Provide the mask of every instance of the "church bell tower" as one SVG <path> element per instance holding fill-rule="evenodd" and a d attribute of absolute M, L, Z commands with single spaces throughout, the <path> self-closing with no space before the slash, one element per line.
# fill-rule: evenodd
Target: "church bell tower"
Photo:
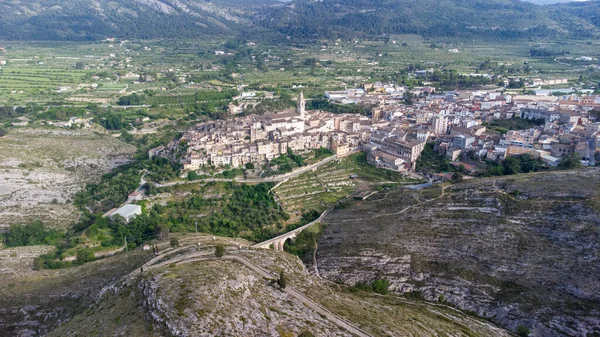
<path fill-rule="evenodd" d="M 297 112 L 300 116 L 300 118 L 304 119 L 305 117 L 305 101 L 304 96 L 302 90 L 301 93 L 300 93 L 297 105 Z"/>

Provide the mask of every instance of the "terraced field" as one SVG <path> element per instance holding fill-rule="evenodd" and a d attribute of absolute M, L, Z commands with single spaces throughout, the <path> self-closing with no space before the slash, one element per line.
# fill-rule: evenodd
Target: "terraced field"
<path fill-rule="evenodd" d="M 338 200 L 354 192 L 360 182 L 361 181 L 350 179 L 351 171 L 340 167 L 338 163 L 332 162 L 316 171 L 306 173 L 281 185 L 275 191 L 285 209 L 292 214 L 301 211 L 315 210 L 322 212 L 328 208 Z"/>
<path fill-rule="evenodd" d="M 281 185 L 274 191 L 284 208 L 290 213 L 297 215 L 304 211 L 314 210 L 322 212 L 333 205 L 339 200 L 358 191 L 365 191 L 382 188 L 385 184 L 394 185 L 405 185 L 419 182 L 400 173 L 378 168 L 368 164 L 364 153 L 356 153 L 338 161 L 334 161 L 313 172 L 308 172 L 288 181 Z"/>

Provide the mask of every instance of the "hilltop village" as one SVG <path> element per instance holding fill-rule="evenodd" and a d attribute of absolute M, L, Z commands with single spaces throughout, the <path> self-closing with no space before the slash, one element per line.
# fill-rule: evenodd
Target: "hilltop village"
<path fill-rule="evenodd" d="M 529 95 L 513 95 L 490 91 L 456 91 L 437 93 L 433 87 L 421 87 L 410 90 L 393 84 L 373 83 L 360 88 L 326 93 L 325 97 L 333 104 L 360 104 L 370 107 L 370 116 L 355 114 L 337 114 L 320 110 L 306 111 L 306 102 L 302 91 L 298 97 L 296 110 L 264 115 L 249 115 L 197 124 L 191 128 L 176 142 L 151 150 L 151 156 L 161 154 L 167 155 L 185 146 L 186 153 L 181 160 L 185 170 L 198 170 L 207 165 L 236 168 L 262 165 L 277 157 L 291 152 L 301 154 L 314 149 L 327 148 L 340 157 L 359 151 L 366 151 L 368 162 L 376 166 L 399 171 L 413 170 L 427 143 L 432 143 L 436 152 L 457 163 L 466 158 L 499 161 L 511 156 L 527 154 L 552 166 L 557 165 L 563 157 L 577 153 L 586 164 L 593 163 L 598 143 L 600 97 L 572 95 L 559 96 Z M 502 119 L 527 127 L 502 128 Z M 477 169 L 472 165 L 462 163 L 470 171 Z M 248 93 L 240 97 L 253 97 Z"/>

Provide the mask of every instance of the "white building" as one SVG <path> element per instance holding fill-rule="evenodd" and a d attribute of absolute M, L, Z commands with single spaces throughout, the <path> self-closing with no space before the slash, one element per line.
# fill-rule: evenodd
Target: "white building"
<path fill-rule="evenodd" d="M 106 214 L 111 218 L 115 216 L 115 215 L 119 215 L 123 217 L 127 223 L 128 222 L 130 221 L 138 215 L 142 215 L 142 210 L 141 206 L 132 204 L 127 204 L 115 210 L 108 213 Z"/>

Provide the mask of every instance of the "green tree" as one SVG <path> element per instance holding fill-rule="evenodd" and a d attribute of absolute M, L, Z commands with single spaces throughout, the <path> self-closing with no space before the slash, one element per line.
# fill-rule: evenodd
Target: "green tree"
<path fill-rule="evenodd" d="M 413 97 L 414 97 L 409 91 L 405 92 L 403 97 L 406 105 L 412 105 L 414 102 Z"/>
<path fill-rule="evenodd" d="M 199 179 L 199 175 L 194 171 L 189 171 L 187 176 L 188 180 L 192 181 L 197 180 Z"/>
<path fill-rule="evenodd" d="M 576 169 L 584 167 L 581 163 L 581 158 L 579 154 L 575 153 L 571 154 L 571 155 L 563 157 L 558 166 L 562 169 Z"/>
<path fill-rule="evenodd" d="M 105 117 L 104 119 L 100 120 L 100 124 L 108 130 L 119 130 L 123 128 L 123 122 L 120 116 L 116 114 L 112 113 L 108 113 Z"/>
<path fill-rule="evenodd" d="M 281 290 L 286 288 L 286 278 L 283 270 L 280 271 L 279 280 L 278 278 L 277 283 Z"/>
<path fill-rule="evenodd" d="M 172 248 L 176 248 L 180 247 L 180 243 L 178 239 L 173 237 L 170 241 L 170 245 Z"/>
<path fill-rule="evenodd" d="M 80 70 L 86 69 L 85 68 L 85 64 L 82 62 L 80 61 L 75 64 L 75 69 Z"/>
<path fill-rule="evenodd" d="M 7 247 L 36 245 L 45 244 L 53 244 L 60 240 L 61 234 L 55 230 L 46 230 L 42 222 L 40 221 L 34 221 L 33 223 L 24 225 L 11 225 L 5 235 L 5 243 Z"/>
<path fill-rule="evenodd" d="M 384 279 L 377 279 L 372 282 L 371 286 L 374 292 L 380 294 L 384 295 L 388 294 L 388 290 L 389 284 L 388 280 Z"/>
<path fill-rule="evenodd" d="M 462 181 L 463 179 L 463 174 L 459 172 L 454 172 L 452 176 L 452 180 L 455 181 Z"/>
<path fill-rule="evenodd" d="M 502 166 L 504 169 L 504 173 L 507 175 L 517 174 L 517 173 L 521 172 L 521 168 L 519 159 L 515 157 L 508 157 L 502 162 Z"/>
<path fill-rule="evenodd" d="M 225 254 L 225 249 L 222 245 L 219 245 L 215 246 L 215 256 L 219 258 L 224 256 Z"/>
<path fill-rule="evenodd" d="M 93 252 L 90 249 L 86 248 L 81 248 L 77 250 L 77 256 L 76 260 L 78 264 L 82 264 L 95 260 L 95 256 Z"/>
<path fill-rule="evenodd" d="M 0 137 L 2 137 L 6 135 L 6 131 L 4 129 L 0 128 Z"/>
<path fill-rule="evenodd" d="M 91 237 L 93 237 L 99 234 L 99 229 L 98 225 L 94 224 L 88 228 L 86 232 L 86 236 Z"/>

